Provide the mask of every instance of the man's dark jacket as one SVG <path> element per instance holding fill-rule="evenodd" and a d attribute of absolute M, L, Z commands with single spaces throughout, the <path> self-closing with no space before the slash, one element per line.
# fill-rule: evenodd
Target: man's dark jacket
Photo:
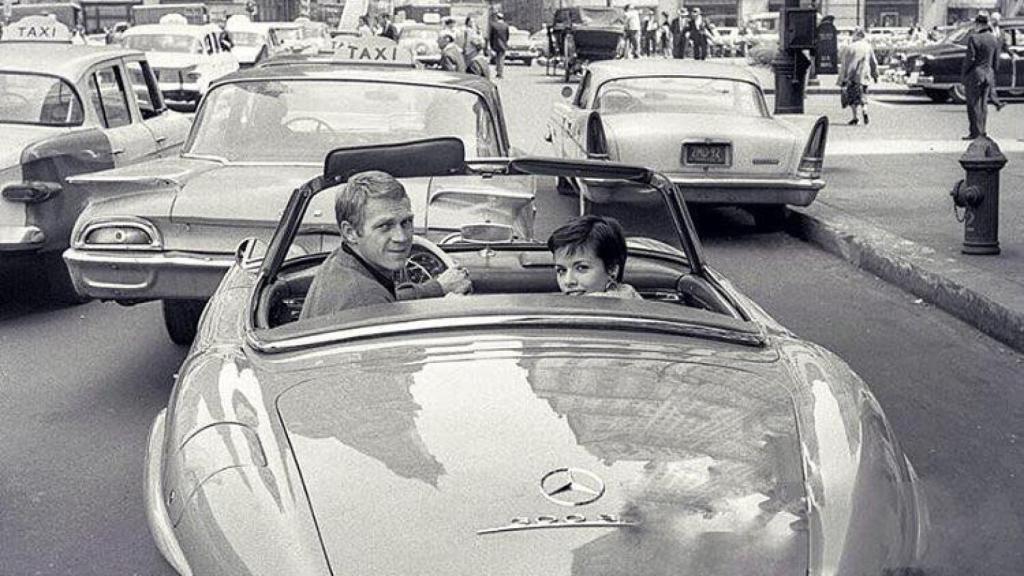
<path fill-rule="evenodd" d="M 402 272 L 398 274 L 400 283 L 396 283 L 396 277 L 378 271 L 343 244 L 324 261 L 311 284 L 300 315 L 302 319 L 331 314 L 348 309 L 405 300 L 444 296 L 444 290 L 435 279 L 419 285 L 408 283 Z"/>
<path fill-rule="evenodd" d="M 962 80 L 965 84 L 970 83 L 976 85 L 986 82 L 995 87 L 995 71 L 998 64 L 998 58 L 1000 47 L 1000 42 L 991 32 L 990 28 L 984 27 L 968 36 L 967 45 L 967 50 L 962 67 Z"/>
<path fill-rule="evenodd" d="M 490 22 L 490 30 L 489 35 L 490 49 L 494 52 L 499 53 L 503 53 L 507 51 L 509 36 L 509 25 L 502 20 L 495 20 Z"/>

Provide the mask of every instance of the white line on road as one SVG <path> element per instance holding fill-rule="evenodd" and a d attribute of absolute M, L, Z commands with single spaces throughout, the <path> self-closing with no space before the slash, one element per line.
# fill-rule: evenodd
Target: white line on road
<path fill-rule="evenodd" d="M 876 155 L 938 153 L 961 154 L 967 150 L 969 142 L 960 140 L 831 140 L 827 143 L 826 156 Z M 1015 153 L 1024 152 L 1024 141 L 1007 138 L 995 140 L 1003 153 Z"/>

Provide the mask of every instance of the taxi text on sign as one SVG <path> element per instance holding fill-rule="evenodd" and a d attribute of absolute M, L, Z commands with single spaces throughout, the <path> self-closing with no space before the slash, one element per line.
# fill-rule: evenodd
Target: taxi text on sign
<path fill-rule="evenodd" d="M 72 34 L 66 26 L 52 18 L 45 16 L 30 16 L 10 24 L 4 29 L 2 41 L 7 42 L 55 42 L 70 43 L 72 39 Z"/>
<path fill-rule="evenodd" d="M 414 66 L 415 62 L 410 51 L 406 48 L 399 46 L 395 41 L 385 37 L 363 37 L 347 40 L 337 44 L 334 50 L 334 60 L 359 64 Z"/>

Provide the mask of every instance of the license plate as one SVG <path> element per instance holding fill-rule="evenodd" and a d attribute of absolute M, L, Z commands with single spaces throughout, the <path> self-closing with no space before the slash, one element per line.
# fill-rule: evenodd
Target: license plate
<path fill-rule="evenodd" d="M 683 148 L 683 163 L 687 165 L 714 165 L 727 166 L 731 165 L 731 145 L 726 143 L 684 143 Z"/>
<path fill-rule="evenodd" d="M 918 82 L 919 78 L 919 73 L 917 72 L 912 72 L 909 76 L 908 82 L 906 83 L 911 84 L 915 84 Z"/>

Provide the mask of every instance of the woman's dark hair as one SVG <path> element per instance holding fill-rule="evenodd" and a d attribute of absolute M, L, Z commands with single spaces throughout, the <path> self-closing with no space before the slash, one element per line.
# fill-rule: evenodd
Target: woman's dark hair
<path fill-rule="evenodd" d="M 561 249 L 568 248 L 570 253 L 574 253 L 585 247 L 591 248 L 601 260 L 608 271 L 617 265 L 616 282 L 622 282 L 627 254 L 627 247 L 622 227 L 616 219 L 609 217 L 589 215 L 574 218 L 553 232 L 546 243 L 552 254 Z"/>

